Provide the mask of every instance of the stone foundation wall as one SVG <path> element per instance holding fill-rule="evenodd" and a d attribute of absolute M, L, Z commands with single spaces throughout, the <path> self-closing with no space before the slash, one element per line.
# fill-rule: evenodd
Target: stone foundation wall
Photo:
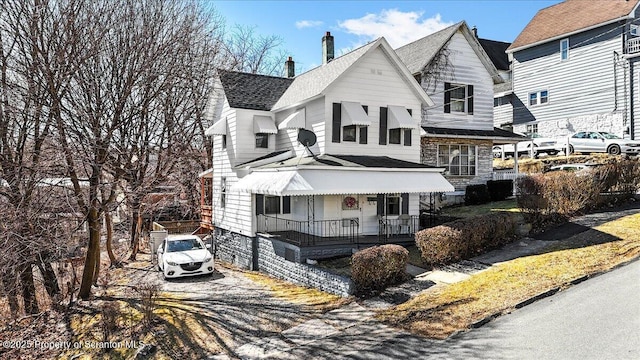
<path fill-rule="evenodd" d="M 296 284 L 314 288 L 330 293 L 342 296 L 348 296 L 353 294 L 354 288 L 352 281 L 349 278 L 334 274 L 314 266 L 309 265 L 286 260 L 285 257 L 278 254 L 276 249 L 282 245 L 282 242 L 273 239 L 269 239 L 258 236 L 257 240 L 258 246 L 258 267 L 260 271 Z"/>
<path fill-rule="evenodd" d="M 299 262 L 304 260 L 301 256 L 302 250 L 296 246 L 281 241 L 260 236 L 253 238 L 217 228 L 214 233 L 215 245 L 214 253 L 217 259 L 233 264 L 240 268 L 263 272 L 272 276 L 300 285 L 310 287 L 341 296 L 348 296 L 354 293 L 354 285 L 349 278 L 334 274 L 313 266 Z M 345 249 L 339 249 L 338 252 L 345 253 Z M 347 252 L 351 254 L 351 248 Z"/>
<path fill-rule="evenodd" d="M 214 255 L 219 259 L 232 264 L 240 268 L 250 270 L 254 270 L 253 257 L 253 245 L 254 239 L 240 234 L 217 228 L 214 232 Z"/>
<path fill-rule="evenodd" d="M 538 127 L 538 134 L 544 137 L 557 138 L 562 138 L 580 131 L 600 131 L 609 132 L 619 136 L 623 137 L 625 129 L 623 117 L 623 113 L 614 113 L 596 114 L 573 117 L 556 120 L 541 121 L 537 123 Z M 525 133 L 527 129 L 527 125 L 532 123 L 525 123 L 523 124 L 514 124 L 514 132 Z"/>

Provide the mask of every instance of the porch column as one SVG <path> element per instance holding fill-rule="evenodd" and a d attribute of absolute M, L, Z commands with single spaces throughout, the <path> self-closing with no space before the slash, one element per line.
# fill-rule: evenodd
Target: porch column
<path fill-rule="evenodd" d="M 516 195 L 517 186 L 516 183 L 519 176 L 519 172 L 518 155 L 518 142 L 514 143 L 514 165 L 515 177 L 513 183 L 513 195 Z"/>

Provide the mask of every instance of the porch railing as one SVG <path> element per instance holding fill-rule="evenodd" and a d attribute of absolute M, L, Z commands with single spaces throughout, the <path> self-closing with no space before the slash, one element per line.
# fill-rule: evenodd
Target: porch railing
<path fill-rule="evenodd" d="M 396 238 L 403 238 L 411 236 L 420 230 L 420 225 L 419 216 L 413 215 L 412 216 L 406 215 L 402 215 L 396 219 L 386 219 L 383 217 L 379 218 L 379 237 L 383 238 L 384 240 Z"/>
<path fill-rule="evenodd" d="M 286 238 L 286 240 L 300 246 L 312 246 L 322 243 L 333 242 L 352 243 L 357 241 L 359 234 L 359 222 L 357 218 L 338 219 L 334 220 L 304 221 L 292 220 L 266 215 L 258 215 L 258 221 L 257 228 L 258 232 L 267 233 L 273 235 L 278 235 Z"/>

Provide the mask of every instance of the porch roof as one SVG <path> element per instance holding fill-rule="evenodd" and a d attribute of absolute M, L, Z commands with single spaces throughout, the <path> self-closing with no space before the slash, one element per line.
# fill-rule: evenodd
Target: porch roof
<path fill-rule="evenodd" d="M 247 192 L 280 196 L 359 194 L 418 193 L 439 192 L 447 192 L 454 191 L 454 187 L 437 171 L 422 169 L 370 169 L 365 168 L 327 169 L 302 169 L 290 168 L 288 169 L 274 169 L 255 171 L 239 180 L 231 189 L 231 191 Z"/>

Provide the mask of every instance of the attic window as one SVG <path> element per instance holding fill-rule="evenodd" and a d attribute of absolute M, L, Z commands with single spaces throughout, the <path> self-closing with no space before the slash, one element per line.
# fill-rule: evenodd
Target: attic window
<path fill-rule="evenodd" d="M 630 29 L 629 31 L 630 35 L 635 36 L 636 36 L 640 35 L 640 26 L 636 25 L 630 25 Z"/>

